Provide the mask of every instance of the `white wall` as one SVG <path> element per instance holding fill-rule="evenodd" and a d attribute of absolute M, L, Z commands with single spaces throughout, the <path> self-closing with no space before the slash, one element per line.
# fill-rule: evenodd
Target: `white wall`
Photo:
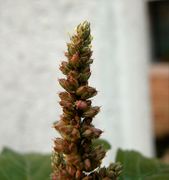
<path fill-rule="evenodd" d="M 149 51 L 149 47 L 147 43 L 147 36 L 146 13 L 142 1 L 128 0 L 105 0 L 82 1 L 74 0 L 28 0 L 5 0 L 7 1 L 0 0 L 0 76 L 1 80 L 0 93 L 0 147 L 9 146 L 20 151 L 38 151 L 47 152 L 51 151 L 52 139 L 57 134 L 51 128 L 52 122 L 59 119 L 60 108 L 57 102 L 58 100 L 56 93 L 61 90 L 57 82 L 57 78 L 62 76 L 58 70 L 59 64 L 64 57 L 63 53 L 66 47 L 65 41 L 68 41 L 68 34 L 77 24 L 86 19 L 91 22 L 92 33 L 94 36 L 93 46 L 95 62 L 92 66 L 92 70 L 91 85 L 95 87 L 99 90 L 99 95 L 95 97 L 94 104 L 102 106 L 102 111 L 95 119 L 95 124 L 105 131 L 103 137 L 109 140 L 112 144 L 112 149 L 107 159 L 113 158 L 117 147 L 138 149 L 147 155 L 152 155 L 152 139 L 147 75 L 148 71 Z"/>

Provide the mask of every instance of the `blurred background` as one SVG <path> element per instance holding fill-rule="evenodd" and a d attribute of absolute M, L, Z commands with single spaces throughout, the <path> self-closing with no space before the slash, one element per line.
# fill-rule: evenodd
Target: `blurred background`
<path fill-rule="evenodd" d="M 92 66 L 92 76 L 90 80 L 90 85 L 96 88 L 99 92 L 95 98 L 93 104 L 101 106 L 101 112 L 94 120 L 95 125 L 105 131 L 102 137 L 106 139 L 111 143 L 112 149 L 109 151 L 104 163 L 107 163 L 115 157 L 115 153 L 118 148 L 138 150 L 147 156 L 157 156 L 163 159 L 164 161 L 169 162 L 169 0 L 163 0 L 156 1 L 150 0 L 94 0 L 90 1 L 74 0 L 4 0 L 0 0 L 0 148 L 7 146 L 22 152 L 34 151 L 47 152 L 51 152 L 52 146 L 52 139 L 58 135 L 51 127 L 53 122 L 60 119 L 61 109 L 58 104 L 59 100 L 57 94 L 62 90 L 56 80 L 62 76 L 58 69 L 60 62 L 65 59 L 63 54 L 66 49 L 66 44 L 69 40 L 69 35 L 80 22 L 87 20 L 91 22 L 92 35 L 94 36 L 93 45 L 93 57 L 95 60 Z"/>

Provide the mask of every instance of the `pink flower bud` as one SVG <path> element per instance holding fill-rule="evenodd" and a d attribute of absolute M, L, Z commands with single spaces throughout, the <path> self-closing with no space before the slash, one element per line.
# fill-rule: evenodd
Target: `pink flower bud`
<path fill-rule="evenodd" d="M 76 108 L 80 110 L 86 110 L 88 107 L 88 105 L 86 101 L 78 100 L 80 101 L 76 101 L 75 105 L 76 103 Z"/>

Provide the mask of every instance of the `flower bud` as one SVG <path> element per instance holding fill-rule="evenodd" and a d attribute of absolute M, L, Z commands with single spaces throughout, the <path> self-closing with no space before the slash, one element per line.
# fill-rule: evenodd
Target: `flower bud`
<path fill-rule="evenodd" d="M 66 122 L 61 120 L 60 121 L 56 121 L 53 125 L 54 128 L 59 131 L 61 127 L 65 126 L 66 124 Z"/>
<path fill-rule="evenodd" d="M 74 176 L 76 172 L 76 170 L 73 166 L 67 165 L 66 168 L 67 172 L 72 176 Z"/>
<path fill-rule="evenodd" d="M 64 121 L 65 119 L 66 121 L 67 122 L 71 122 L 74 117 L 75 113 L 74 115 L 74 112 L 68 111 L 65 107 L 63 110 L 64 114 L 63 112 Z M 67 121 L 67 120 L 68 120 L 69 121 Z"/>
<path fill-rule="evenodd" d="M 74 54 L 70 60 L 70 62 L 73 66 L 77 67 L 79 62 L 79 56 L 77 52 L 76 54 Z"/>
<path fill-rule="evenodd" d="M 100 107 L 96 106 L 91 108 L 90 109 L 83 113 L 83 117 L 88 118 L 92 118 L 100 111 Z"/>
<path fill-rule="evenodd" d="M 82 55 L 80 59 L 81 61 L 81 63 L 86 64 L 87 60 L 88 62 L 89 57 L 87 56 Z M 83 72 L 84 72 L 84 71 L 83 70 Z"/>
<path fill-rule="evenodd" d="M 67 164 L 72 165 L 76 166 L 74 167 L 79 167 L 81 160 L 80 156 L 77 154 L 71 154 L 66 156 L 66 160 Z"/>
<path fill-rule="evenodd" d="M 77 114 L 74 118 L 75 121 L 78 125 L 80 123 L 81 119 Z"/>
<path fill-rule="evenodd" d="M 82 86 L 78 88 L 76 92 L 77 95 L 81 97 L 81 99 L 87 99 L 92 97 L 96 95 L 97 93 L 96 89 L 89 86 Z"/>
<path fill-rule="evenodd" d="M 72 55 L 76 52 L 75 46 L 73 44 L 69 43 L 67 43 L 67 46 L 68 52 L 71 56 Z"/>
<path fill-rule="evenodd" d="M 77 89 L 78 87 L 78 81 L 71 76 L 69 76 L 67 80 L 65 79 L 59 79 L 59 82 L 60 84 L 66 91 L 71 92 Z"/>
<path fill-rule="evenodd" d="M 66 126 L 63 126 L 59 128 L 59 132 L 61 133 L 62 137 L 68 140 L 70 139 L 70 135 L 73 129 L 73 126 L 69 125 L 64 125 Z"/>
<path fill-rule="evenodd" d="M 80 74 L 76 71 L 73 70 L 69 72 L 68 77 L 72 76 L 74 79 L 78 79 L 79 75 Z"/>
<path fill-rule="evenodd" d="M 91 106 L 92 102 L 91 100 L 86 100 L 88 106 Z"/>
<path fill-rule="evenodd" d="M 97 138 L 101 135 L 102 131 L 99 129 L 93 127 L 89 127 L 91 128 L 86 129 L 83 133 L 82 135 L 87 138 L 90 139 Z"/>
<path fill-rule="evenodd" d="M 64 168 L 60 169 L 60 177 L 59 175 L 58 180 L 67 180 L 67 179 L 69 175 L 67 171 L 65 170 L 67 169 L 62 169 Z"/>
<path fill-rule="evenodd" d="M 59 95 L 60 99 L 63 100 L 73 103 L 75 101 L 75 97 L 68 92 L 60 92 Z"/>
<path fill-rule="evenodd" d="M 115 177 L 115 172 L 110 170 L 107 172 L 108 177 Z"/>
<path fill-rule="evenodd" d="M 111 178 L 112 177 L 116 177 L 120 175 L 122 171 L 122 167 L 121 163 L 117 162 L 115 163 L 111 163 L 107 169 L 107 175 Z"/>
<path fill-rule="evenodd" d="M 91 169 L 91 163 L 89 159 L 85 159 L 84 164 L 85 169 L 86 171 L 90 171 Z"/>
<path fill-rule="evenodd" d="M 52 159 L 52 167 L 54 171 L 57 171 L 58 170 L 58 166 L 62 164 L 63 164 L 64 160 L 63 159 L 63 155 L 62 154 L 55 151 L 56 152 L 52 152 L 51 161 Z"/>
<path fill-rule="evenodd" d="M 77 95 L 80 96 L 85 93 L 87 92 L 87 88 L 89 87 L 86 86 L 82 86 L 78 88 L 76 92 Z"/>
<path fill-rule="evenodd" d="M 80 51 L 83 53 L 88 53 L 92 50 L 88 47 L 85 47 Z"/>
<path fill-rule="evenodd" d="M 88 105 L 86 101 L 79 100 L 78 102 L 77 100 L 75 104 L 77 109 L 85 111 L 83 110 L 86 110 L 88 107 Z"/>
<path fill-rule="evenodd" d="M 67 80 L 69 85 L 69 88 L 73 91 L 77 89 L 79 85 L 77 80 L 71 76 L 70 77 L 69 75 Z"/>
<path fill-rule="evenodd" d="M 89 59 L 86 63 L 88 65 L 92 64 L 93 63 L 93 59 Z"/>
<path fill-rule="evenodd" d="M 80 170 L 77 170 L 76 173 L 75 178 L 79 180 L 81 179 L 82 173 Z"/>
<path fill-rule="evenodd" d="M 116 165 L 114 169 L 116 170 L 114 171 L 118 171 L 122 170 L 122 166 L 121 163 L 118 162 L 114 164 L 116 164 Z"/>
<path fill-rule="evenodd" d="M 80 133 L 78 129 L 74 128 L 73 129 L 70 135 L 71 139 L 72 137 L 71 141 L 75 141 L 79 139 L 80 139 Z"/>
<path fill-rule="evenodd" d="M 59 102 L 60 105 L 70 110 L 71 110 L 75 109 L 73 108 L 73 104 L 69 102 L 62 100 Z"/>
<path fill-rule="evenodd" d="M 84 152 L 83 156 L 83 160 L 84 159 L 88 158 L 91 150 L 91 146 L 88 145 L 92 143 L 91 139 L 84 138 L 81 142 L 81 146 L 82 146 Z"/>
<path fill-rule="evenodd" d="M 77 153 L 77 147 L 75 143 L 71 142 L 70 144 L 69 142 L 69 151 L 72 153 Z"/>
<path fill-rule="evenodd" d="M 90 67 L 88 66 L 81 72 L 84 73 L 89 73 L 90 71 Z M 88 56 L 87 59 L 89 59 Z"/>
<path fill-rule="evenodd" d="M 54 142 L 55 144 L 54 150 L 57 152 L 62 152 L 66 154 L 70 153 L 69 149 L 69 145 L 68 142 L 60 138 L 56 138 Z"/>
<path fill-rule="evenodd" d="M 71 109 L 69 109 L 65 107 L 63 107 L 64 116 L 67 117 L 71 117 L 71 118 L 75 115 L 75 111 L 74 111 Z"/>
<path fill-rule="evenodd" d="M 91 72 L 90 71 L 85 73 L 80 73 L 79 77 L 79 81 L 82 83 L 86 82 L 89 78 L 91 76 Z"/>
<path fill-rule="evenodd" d="M 90 56 L 91 58 L 92 53 L 91 49 L 90 51 L 84 51 L 81 53 L 81 57 L 87 56 L 89 60 Z"/>
<path fill-rule="evenodd" d="M 104 167 L 103 167 L 99 170 L 99 174 L 101 177 L 105 177 L 107 172 L 107 169 Z"/>
<path fill-rule="evenodd" d="M 90 125 L 92 121 L 92 118 L 84 118 L 84 121 L 83 119 L 82 125 Z"/>
<path fill-rule="evenodd" d="M 70 90 L 71 92 L 71 88 L 70 88 L 68 83 L 67 80 L 62 78 L 63 79 L 60 79 L 58 80 L 60 84 L 65 90 L 69 92 Z"/>
<path fill-rule="evenodd" d="M 69 73 L 70 69 L 68 63 L 69 62 L 63 61 L 62 62 L 59 69 L 61 70 L 64 75 L 67 75 Z"/>
<path fill-rule="evenodd" d="M 70 125 L 66 125 L 68 126 L 62 126 L 59 130 L 60 134 L 61 132 L 62 137 L 69 141 L 73 142 L 79 139 L 80 138 L 80 134 L 79 130 Z"/>
<path fill-rule="evenodd" d="M 60 118 L 61 121 L 65 122 L 65 125 L 70 124 L 70 120 L 72 120 L 63 115 L 61 115 Z"/>
<path fill-rule="evenodd" d="M 95 160 L 97 161 L 101 161 L 104 157 L 106 153 L 102 146 L 98 146 L 95 150 L 94 154 L 95 152 Z"/>

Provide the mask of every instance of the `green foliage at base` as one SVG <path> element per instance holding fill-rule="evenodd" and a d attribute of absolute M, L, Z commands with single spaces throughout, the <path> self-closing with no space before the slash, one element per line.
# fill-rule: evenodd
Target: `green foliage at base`
<path fill-rule="evenodd" d="M 25 154 L 21 154 L 17 153 L 14 151 L 7 148 L 4 148 L 0 155 L 0 180 L 49 180 L 50 178 L 51 168 L 50 155 L 44 155 L 35 153 Z"/>
<path fill-rule="evenodd" d="M 143 156 L 139 153 L 134 151 L 127 151 L 119 150 L 117 153 L 116 161 L 118 161 L 122 163 L 123 167 L 123 171 L 121 176 L 120 176 L 119 180 L 169 180 L 169 165 L 165 164 L 158 160 L 154 158 L 147 158 Z"/>
<path fill-rule="evenodd" d="M 49 180 L 50 178 L 51 168 L 50 155 L 46 155 L 35 153 L 24 154 L 20 154 L 14 151 L 7 148 L 4 148 L 0 155 L 0 180 Z M 119 150 L 117 153 L 116 161 L 120 162 L 123 166 L 123 170 L 122 174 L 118 180 L 169 180 L 169 165 L 163 163 L 156 159 L 152 158 L 147 158 L 143 156 L 139 153 L 134 151 L 127 151 Z M 103 144 L 107 151 L 111 147 L 107 141 L 101 140 L 101 142 L 95 142 Z"/>

